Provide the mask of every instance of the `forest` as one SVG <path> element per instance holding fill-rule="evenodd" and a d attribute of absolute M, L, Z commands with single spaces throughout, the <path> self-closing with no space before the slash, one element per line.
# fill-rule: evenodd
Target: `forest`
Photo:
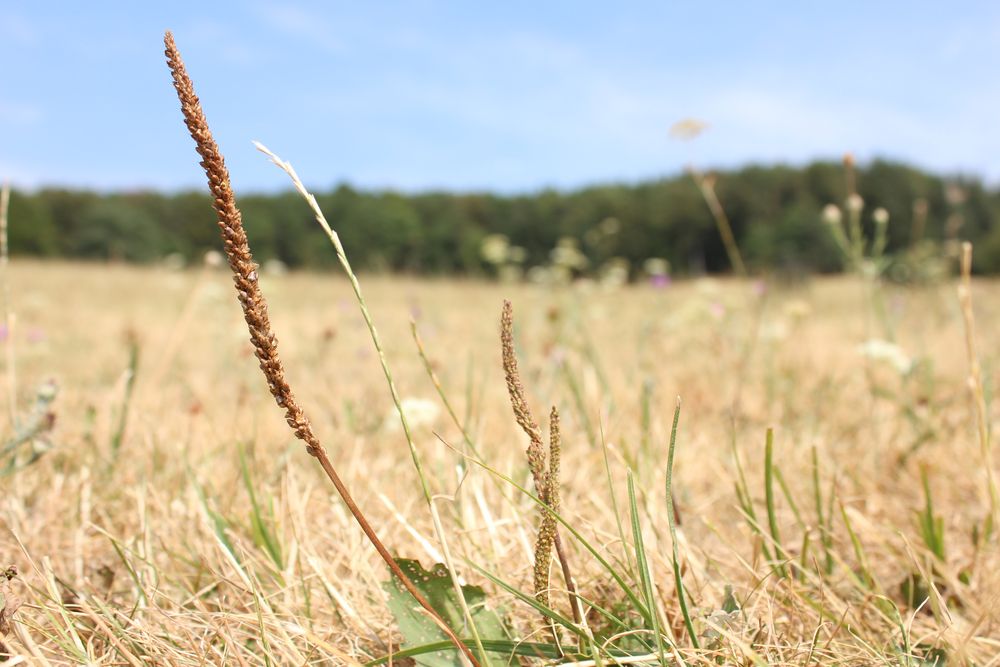
<path fill-rule="evenodd" d="M 362 191 L 345 184 L 317 194 L 320 205 L 340 235 L 356 267 L 365 271 L 486 277 L 515 269 L 518 276 L 551 262 L 555 254 L 569 247 L 578 259 L 570 265 L 574 275 L 593 274 L 612 263 L 634 280 L 652 259 L 676 275 L 731 272 L 732 268 L 715 221 L 694 175 L 685 173 L 636 184 L 606 184 L 565 191 L 549 189 L 523 194 Z M 144 191 L 104 193 L 46 187 L 32 191 L 13 191 L 10 206 L 10 248 L 12 255 L 139 263 L 196 261 L 208 250 L 218 248 L 218 234 L 208 196 L 202 190 L 171 193 Z M 821 212 L 831 203 L 843 207 L 847 188 L 844 165 L 830 160 L 802 166 L 753 166 L 709 174 L 749 271 L 793 275 L 836 272 L 845 267 Z M 902 259 L 908 253 L 946 257 L 950 241 L 969 240 L 976 246 L 976 270 L 981 273 L 1000 273 L 1000 190 L 975 177 L 935 175 L 900 163 L 878 160 L 857 167 L 853 177 L 864 203 L 863 224 L 871 227 L 873 210 L 884 208 L 889 214 L 887 252 L 900 266 L 886 275 L 903 280 L 910 278 Z M 237 193 L 248 233 L 261 263 L 277 260 L 291 268 L 327 268 L 337 260 L 303 200 L 291 191 L 277 194 Z M 489 248 L 501 244 L 501 257 L 491 256 Z"/>

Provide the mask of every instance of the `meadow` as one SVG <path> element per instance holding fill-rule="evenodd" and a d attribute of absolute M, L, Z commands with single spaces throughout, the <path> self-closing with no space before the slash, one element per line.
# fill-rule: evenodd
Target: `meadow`
<path fill-rule="evenodd" d="M 941 242 L 915 240 L 897 256 L 889 256 L 889 210 L 864 211 L 851 156 L 845 157 L 845 211 L 830 203 L 821 218 L 847 273 L 833 279 L 781 273 L 751 279 L 712 178 L 695 175 L 737 278 L 671 280 L 666 260 L 650 257 L 647 280 L 631 282 L 627 263 L 590 279 L 575 239 L 559 240 L 548 266 L 494 282 L 355 274 L 339 237 L 289 164 L 258 144 L 312 208 L 343 273 L 292 272 L 255 262 L 227 171 L 170 32 L 165 35 L 166 55 L 185 121 L 205 170 L 224 250 L 185 270 L 177 256 L 155 266 L 7 261 L 7 190 L 0 199 L 0 263 L 7 426 L 0 455 L 0 659 L 4 664 L 201 665 L 576 665 L 990 665 L 1000 663 L 998 536 L 1000 501 L 991 444 L 998 282 L 972 279 L 973 247 L 952 234 Z M 514 248 L 497 234 L 482 249 L 504 269 Z"/>
<path fill-rule="evenodd" d="M 974 393 L 956 279 L 925 287 L 894 287 L 851 275 L 798 282 L 706 278 L 613 287 L 587 282 L 558 286 L 360 276 L 443 531 L 436 529 L 379 363 L 349 282 L 337 273 L 261 273 L 260 278 L 291 386 L 338 471 L 391 553 L 430 569 L 448 557 L 480 639 L 467 642 L 482 664 L 658 664 L 891 665 L 998 664 L 1000 564 Z M 292 435 L 262 380 L 227 270 L 14 261 L 6 274 L 15 321 L 6 338 L 5 386 L 17 385 L 16 423 L 39 426 L 6 460 L 0 500 L 0 566 L 15 565 L 19 573 L 0 591 L 21 609 L 0 617 L 9 664 L 365 664 L 458 665 L 463 659 L 399 588 L 301 442 Z M 525 453 L 529 441 L 514 419 L 501 355 L 500 316 L 505 298 L 514 305 L 514 342 L 527 403 L 544 428 L 554 405 L 561 425 L 560 533 L 575 582 L 581 618 L 574 620 L 556 559 L 544 606 L 533 591 L 536 539 L 543 516 Z M 1000 282 L 976 280 L 972 291 L 986 409 L 992 405 Z M 446 572 L 409 570 L 456 633 L 470 638 L 466 615 Z M 668 490 L 671 432 L 678 398 L 681 407 Z"/>

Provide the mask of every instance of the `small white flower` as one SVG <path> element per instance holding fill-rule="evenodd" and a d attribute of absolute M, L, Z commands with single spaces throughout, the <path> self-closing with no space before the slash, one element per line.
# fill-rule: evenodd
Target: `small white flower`
<path fill-rule="evenodd" d="M 432 425 L 439 416 L 440 410 L 436 402 L 427 399 L 417 398 L 403 398 L 400 404 L 404 416 L 409 426 L 413 428 L 418 428 L 424 426 Z M 393 411 L 387 417 L 387 423 L 398 425 L 398 415 Z"/>
<path fill-rule="evenodd" d="M 860 212 L 864 206 L 864 201 L 860 195 L 854 193 L 847 198 L 846 205 L 848 210 L 854 213 Z"/>
<path fill-rule="evenodd" d="M 507 260 L 510 246 L 508 237 L 501 234 L 492 234 L 487 236 L 482 240 L 480 248 L 481 256 L 488 262 L 492 264 L 502 264 Z"/>
<path fill-rule="evenodd" d="M 895 367 L 898 372 L 905 375 L 911 371 L 914 365 L 913 361 L 902 348 L 897 345 L 887 341 L 876 339 L 871 339 L 859 346 L 858 351 L 864 356 L 875 361 L 884 361 Z"/>
<path fill-rule="evenodd" d="M 824 207 L 822 214 L 823 221 L 828 224 L 834 225 L 840 223 L 842 219 L 842 214 L 840 208 L 833 204 L 829 204 Z"/>
<path fill-rule="evenodd" d="M 581 269 L 587 266 L 588 262 L 587 258 L 580 250 L 576 239 L 569 237 L 564 237 L 558 240 L 557 246 L 550 251 L 550 259 L 554 265 L 568 269 Z"/>
<path fill-rule="evenodd" d="M 880 207 L 873 210 L 873 219 L 876 224 L 883 225 L 887 224 L 889 220 L 889 212 L 884 208 Z"/>

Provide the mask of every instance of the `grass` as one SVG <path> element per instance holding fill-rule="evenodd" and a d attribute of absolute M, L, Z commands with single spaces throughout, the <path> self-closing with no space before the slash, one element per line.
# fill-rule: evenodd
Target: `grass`
<path fill-rule="evenodd" d="M 952 289 L 889 290 L 902 347 L 934 368 L 931 384 L 907 385 L 937 436 L 899 463 L 915 437 L 895 399 L 872 400 L 865 361 L 856 349 L 865 327 L 854 278 L 824 279 L 795 290 L 773 287 L 767 306 L 772 321 L 805 302 L 812 311 L 780 340 L 763 341 L 738 379 L 748 323 L 756 316 L 740 281 L 684 281 L 663 292 L 636 286 L 612 292 L 551 291 L 456 280 L 398 280 L 368 275 L 365 295 L 402 397 L 439 398 L 413 344 L 409 312 L 416 305 L 426 360 L 461 423 L 444 409 L 430 422 L 410 425 L 462 579 L 485 587 L 488 606 L 502 616 L 508 637 L 482 637 L 488 648 L 522 642 L 550 655 L 549 627 L 530 604 L 538 505 L 530 496 L 464 457 L 471 442 L 487 466 L 529 489 L 524 436 L 512 419 L 498 350 L 496 318 L 504 297 L 518 304 L 518 343 L 524 381 L 539 404 L 576 405 L 563 375 L 566 355 L 577 369 L 588 369 L 576 331 L 554 331 L 547 312 L 569 309 L 600 347 L 608 389 L 591 369 L 577 373 L 585 406 L 606 405 L 605 390 L 617 396 L 615 412 L 597 413 L 608 454 L 594 447 L 574 410 L 563 411 L 562 517 L 608 562 L 642 605 L 640 611 L 572 532 L 563 532 L 598 656 L 606 660 L 618 650 L 660 654 L 646 620 L 653 613 L 688 665 L 719 656 L 771 664 L 802 664 L 803 660 L 910 664 L 936 650 L 983 665 L 996 653 L 997 544 L 972 534 L 989 511 L 976 416 L 967 392 L 963 321 Z M 30 409 L 31 385 L 55 375 L 60 385 L 51 451 L 15 475 L 17 490 L 0 497 L 3 561 L 18 565 L 24 604 L 9 645 L 34 661 L 66 664 L 79 658 L 196 665 L 200 654 L 232 664 L 344 663 L 373 661 L 400 647 L 401 638 L 380 590 L 389 575 L 289 432 L 257 373 L 225 273 L 14 261 L 9 268 L 23 334 L 17 342 L 22 416 Z M 394 554 L 433 565 L 434 530 L 360 313 L 351 307 L 352 285 L 336 275 L 261 276 L 282 339 L 285 362 L 348 481 Z M 678 502 L 680 555 L 674 556 L 665 483 L 674 401 L 684 396 L 670 495 Z M 107 467 L 122 408 L 131 337 L 150 363 L 138 366 L 118 461 Z M 169 341 L 196 288 L 195 317 L 162 380 L 144 373 Z M 735 442 L 757 528 L 752 528 L 733 488 L 738 477 L 729 441 Z M 981 349 L 988 350 L 999 313 L 979 307 L 976 320 Z M 699 649 L 694 648 L 676 594 L 679 568 Z M 875 364 L 874 381 L 897 390 L 903 383 L 892 366 Z M 976 305 L 1000 298 L 1000 283 L 976 281 Z M 473 406 L 467 405 L 466 358 L 479 359 Z M 764 435 L 775 428 L 769 503 Z M 724 400 L 743 382 L 742 411 L 734 418 Z M 787 498 L 791 497 L 812 537 L 812 550 L 801 559 L 804 531 Z M 891 597 L 908 632 L 903 638 L 895 618 L 876 596 Z M 650 360 L 658 358 L 648 399 L 639 400 Z M 551 596 L 561 620 L 574 626 L 565 597 Z M 567 650 L 592 640 L 562 630 Z M 786 559 L 777 559 L 771 527 L 779 530 Z M 722 610 L 728 586 L 739 608 Z M 639 461 L 627 496 L 628 461 Z M 993 359 L 986 353 L 982 377 L 988 381 Z M 115 287 L 114 308 L 102 296 Z M 791 576 L 774 576 L 779 561 Z"/>

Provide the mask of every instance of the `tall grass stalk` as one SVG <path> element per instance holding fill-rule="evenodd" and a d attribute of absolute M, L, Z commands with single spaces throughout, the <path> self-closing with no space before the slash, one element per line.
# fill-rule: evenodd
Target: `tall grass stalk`
<path fill-rule="evenodd" d="M 314 214 L 315 218 L 325 232 L 334 248 L 339 262 L 347 275 L 375 349 L 404 433 L 425 501 L 430 511 L 435 532 L 458 600 L 482 660 L 486 662 L 486 653 L 471 612 L 465 599 L 450 551 L 448 540 L 427 479 L 393 376 L 389 367 L 381 341 L 365 300 L 358 279 L 351 266 L 338 234 L 329 224 L 315 198 L 306 188 L 290 163 L 281 159 L 260 142 L 254 142 L 255 147 L 287 174 L 298 192 L 307 202 Z"/>
<path fill-rule="evenodd" d="M 820 538 L 824 553 L 824 573 L 828 575 L 832 574 L 833 568 L 832 545 L 832 527 L 830 511 L 824 514 L 822 491 L 820 483 L 819 463 L 817 449 L 815 445 L 811 448 L 811 463 L 813 487 L 813 495 L 818 528 L 820 532 Z"/>
<path fill-rule="evenodd" d="M 785 569 L 784 562 L 787 558 L 781 542 L 776 513 L 774 488 L 773 443 L 773 429 L 768 428 L 766 436 L 765 451 L 765 492 L 768 521 L 769 528 L 774 547 L 776 572 L 781 577 L 785 577 L 787 573 Z"/>
<path fill-rule="evenodd" d="M 972 244 L 964 241 L 961 250 L 961 279 L 958 288 L 958 295 L 964 323 L 966 348 L 969 366 L 969 388 L 971 392 L 976 416 L 977 430 L 983 465 L 986 471 L 990 508 L 986 534 L 987 539 L 997 525 L 1000 502 L 994 471 L 986 402 L 981 369 L 977 349 L 975 323 L 971 290 Z"/>
<path fill-rule="evenodd" d="M 629 511 L 637 570 L 645 603 L 650 612 L 651 626 L 650 630 L 654 635 L 657 647 L 660 665 L 666 665 L 666 643 L 661 629 L 656 587 L 650 568 L 639 519 L 638 506 L 634 485 L 634 477 L 630 469 L 627 473 L 627 489 L 629 501 Z"/>
<path fill-rule="evenodd" d="M 706 176 L 692 167 L 690 172 L 704 199 L 716 224 L 725 248 L 727 255 L 734 270 L 739 276 L 744 277 L 748 274 L 740 252 L 729 220 L 719 200 L 714 187 L 715 181 L 714 176 Z"/>
<path fill-rule="evenodd" d="M 8 223 L 10 192 L 9 182 L 5 181 L 0 189 L 0 280 L 3 292 L 3 321 L 6 367 L 7 393 L 7 405 L 11 431 L 15 431 L 17 427 L 16 422 L 17 401 L 16 392 L 16 373 L 13 334 L 13 316 L 11 312 L 10 293 L 8 274 L 9 253 L 8 244 Z"/>
<path fill-rule="evenodd" d="M 680 607 L 690 642 L 695 649 L 700 648 L 699 643 L 688 607 L 680 563 L 677 532 L 678 517 L 676 511 L 676 502 L 673 492 L 673 480 L 674 458 L 681 406 L 681 400 L 679 396 L 676 402 L 669 443 L 665 487 L 666 500 L 668 516 L 668 524 L 672 546 L 672 563 L 676 590 Z"/>
<path fill-rule="evenodd" d="M 284 368 L 277 351 L 277 340 L 271 329 L 266 300 L 259 286 L 258 275 L 222 154 L 212 135 L 200 103 L 172 35 L 168 30 L 164 38 L 167 60 L 188 130 L 195 141 L 214 198 L 213 204 L 236 289 L 259 364 L 274 398 L 285 413 L 286 421 L 297 437 L 306 443 L 307 452 L 316 458 L 370 542 L 395 576 L 467 659 L 475 666 L 480 667 L 479 661 L 406 575 L 381 541 L 337 472 L 284 377 Z M 389 375 L 390 386 L 409 438 L 408 428 Z M 348 264 L 348 271 L 359 297 L 361 292 Z M 425 494 L 429 499 L 426 484 L 421 476 Z M 362 308 L 367 317 L 367 310 L 362 300 Z M 304 189 L 296 177 L 297 186 Z"/>

